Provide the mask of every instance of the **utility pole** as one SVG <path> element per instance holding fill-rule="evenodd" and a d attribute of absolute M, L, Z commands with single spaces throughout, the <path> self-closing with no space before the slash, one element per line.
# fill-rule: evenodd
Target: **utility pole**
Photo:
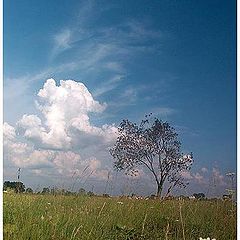
<path fill-rule="evenodd" d="M 217 188 L 216 179 L 214 175 L 212 174 L 211 178 L 209 180 L 209 184 L 206 195 L 209 196 L 207 195 L 211 194 L 215 197 L 217 197 Z"/>
<path fill-rule="evenodd" d="M 107 194 L 107 189 L 108 187 L 111 174 L 111 173 L 109 170 L 108 173 L 106 184 L 105 187 L 104 194 Z"/>
<path fill-rule="evenodd" d="M 231 184 L 231 189 L 226 189 L 226 190 L 231 197 L 232 200 L 233 198 L 233 196 L 235 192 L 234 187 L 234 181 L 235 173 L 234 172 L 230 172 L 225 175 L 230 178 Z"/>
<path fill-rule="evenodd" d="M 18 179 L 17 184 L 17 193 L 21 192 L 20 191 L 20 178 L 21 168 L 18 168 L 17 175 L 17 181 Z"/>
<path fill-rule="evenodd" d="M 20 178 L 20 174 L 21 168 L 18 168 L 18 172 L 17 170 L 18 174 L 17 176 L 18 182 Z"/>

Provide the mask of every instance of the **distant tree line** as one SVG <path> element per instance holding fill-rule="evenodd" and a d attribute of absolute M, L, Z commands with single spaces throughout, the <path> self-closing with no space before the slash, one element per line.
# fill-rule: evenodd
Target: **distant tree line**
<path fill-rule="evenodd" d="M 91 191 L 86 191 L 84 188 L 80 188 L 78 192 L 73 192 L 68 190 L 55 188 L 43 187 L 41 191 L 35 191 L 36 194 L 43 194 L 62 195 L 79 195 L 94 196 L 95 194 Z M 25 185 L 21 182 L 17 182 L 5 181 L 3 185 L 3 191 L 10 192 L 12 191 L 16 193 L 27 193 L 32 194 L 34 193 L 33 189 L 29 187 L 25 189 Z"/>
<path fill-rule="evenodd" d="M 200 199 L 205 199 L 205 194 L 203 193 L 194 193 L 193 196 L 197 199 L 202 200 Z"/>
<path fill-rule="evenodd" d="M 36 191 L 34 192 L 32 188 L 29 187 L 25 189 L 25 185 L 21 182 L 17 182 L 5 181 L 3 185 L 3 190 L 7 192 L 24 193 L 28 194 L 32 194 L 55 195 L 76 196 L 96 196 L 107 197 L 111 197 L 110 195 L 105 193 L 101 195 L 98 195 L 91 191 L 87 191 L 83 188 L 80 188 L 78 192 L 72 192 L 68 190 L 63 189 L 59 189 L 55 187 L 54 188 L 44 187 L 43 187 L 41 191 Z M 195 193 L 191 196 L 198 200 L 202 200 L 207 199 L 204 193 Z M 122 197 L 129 197 L 138 199 L 137 195 L 133 193 L 131 196 L 119 196 Z M 181 195 L 177 197 L 176 198 L 188 199 L 189 197 Z M 156 195 L 152 195 L 147 197 L 149 199 L 156 199 Z M 169 196 L 165 198 L 166 200 L 173 199 L 176 197 L 170 196 Z M 223 199 L 230 199 L 229 195 L 223 195 Z"/>
<path fill-rule="evenodd" d="M 21 193 L 25 192 L 25 185 L 21 182 L 15 182 L 5 181 L 3 186 L 3 190 L 6 191 L 10 189 L 11 190 L 12 190 L 17 193 Z"/>

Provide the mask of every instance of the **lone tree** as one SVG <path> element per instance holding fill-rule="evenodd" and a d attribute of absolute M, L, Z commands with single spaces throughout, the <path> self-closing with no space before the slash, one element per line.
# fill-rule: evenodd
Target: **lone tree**
<path fill-rule="evenodd" d="M 157 187 L 156 195 L 161 198 L 162 191 L 165 184 L 168 185 L 166 196 L 169 195 L 174 187 L 186 187 L 187 184 L 182 176 L 182 172 L 190 169 L 193 161 L 192 154 L 185 155 L 180 152 L 181 142 L 177 139 L 178 135 L 173 128 L 168 123 L 156 118 L 150 122 L 149 117 L 151 114 L 147 116 L 145 120 L 142 120 L 139 126 L 135 123 L 133 123 L 128 120 L 123 120 L 118 127 L 118 137 L 114 146 L 110 149 L 110 153 L 115 160 L 114 165 L 115 170 L 121 171 L 125 171 L 126 174 L 132 175 L 136 175 L 140 167 L 142 167 L 152 174 L 155 180 Z"/>

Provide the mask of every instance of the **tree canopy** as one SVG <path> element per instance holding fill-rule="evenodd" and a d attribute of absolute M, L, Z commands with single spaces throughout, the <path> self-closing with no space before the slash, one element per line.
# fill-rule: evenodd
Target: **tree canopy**
<path fill-rule="evenodd" d="M 25 187 L 23 183 L 21 182 L 17 182 L 5 181 L 3 185 L 3 190 L 7 190 L 9 187 L 9 189 L 13 189 L 16 193 L 21 193 L 25 191 Z"/>

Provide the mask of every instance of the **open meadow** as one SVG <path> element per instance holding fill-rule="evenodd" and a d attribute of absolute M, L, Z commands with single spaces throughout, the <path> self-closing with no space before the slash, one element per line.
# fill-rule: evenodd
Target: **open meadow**
<path fill-rule="evenodd" d="M 232 240 L 236 239 L 236 210 L 231 201 L 224 201 L 220 200 L 212 201 L 204 200 L 200 201 L 196 200 L 165 200 L 165 201 L 145 199 L 112 198 L 81 196 L 73 196 L 25 194 L 4 194 L 3 199 L 3 204 L 4 214 L 3 219 L 5 240 L 37 240 L 42 239 L 46 240 L 83 239 L 103 239 L 107 240 L 116 239 L 150 239 L 155 240 L 159 239 L 190 240 L 195 240 L 209 237 L 218 240 Z"/>

